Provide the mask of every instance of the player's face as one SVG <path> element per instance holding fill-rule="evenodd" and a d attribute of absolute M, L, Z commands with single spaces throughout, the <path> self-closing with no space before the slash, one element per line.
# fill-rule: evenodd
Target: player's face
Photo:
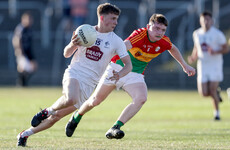
<path fill-rule="evenodd" d="M 28 27 L 32 25 L 33 21 L 32 17 L 31 17 L 28 15 L 24 15 L 22 19 L 22 24 L 26 27 Z"/>
<path fill-rule="evenodd" d="M 151 41 L 157 41 L 161 39 L 165 34 L 167 28 L 164 24 L 156 22 L 155 23 L 151 23 L 147 25 L 148 33 L 149 37 Z"/>
<path fill-rule="evenodd" d="M 118 21 L 118 17 L 120 16 L 113 14 L 106 14 L 108 15 L 103 15 L 103 21 L 104 29 L 108 32 L 110 32 L 114 30 L 117 25 Z"/>
<path fill-rule="evenodd" d="M 202 28 L 206 31 L 212 26 L 213 22 L 212 18 L 211 17 L 206 15 L 207 16 L 201 16 L 200 19 L 200 24 Z"/>

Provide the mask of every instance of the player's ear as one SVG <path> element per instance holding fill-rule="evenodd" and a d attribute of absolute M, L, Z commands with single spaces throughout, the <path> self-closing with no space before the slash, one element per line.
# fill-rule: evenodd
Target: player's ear
<path fill-rule="evenodd" d="M 102 16 L 100 16 L 100 20 L 103 21 L 104 17 Z"/>

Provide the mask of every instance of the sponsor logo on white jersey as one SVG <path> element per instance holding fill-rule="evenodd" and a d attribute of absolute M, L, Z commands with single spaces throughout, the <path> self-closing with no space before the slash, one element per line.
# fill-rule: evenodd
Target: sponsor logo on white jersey
<path fill-rule="evenodd" d="M 99 50 L 101 49 L 97 46 L 93 46 L 91 47 L 86 49 L 86 53 L 85 53 L 87 58 L 94 61 L 98 61 L 102 58 L 103 54 L 103 52 Z"/>

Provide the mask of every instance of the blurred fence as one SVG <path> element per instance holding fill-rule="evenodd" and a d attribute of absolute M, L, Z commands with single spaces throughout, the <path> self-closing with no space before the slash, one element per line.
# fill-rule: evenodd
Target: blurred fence
<path fill-rule="evenodd" d="M 61 85 L 62 77 L 64 71 L 71 59 L 65 59 L 62 55 L 64 46 L 69 42 L 73 30 L 67 30 L 66 24 L 67 26 L 66 18 L 63 13 L 64 6 L 62 0 L 1 0 L 0 5 L 0 85 L 15 85 L 15 81 L 17 76 L 15 58 L 11 40 L 15 26 L 20 22 L 20 17 L 23 12 L 29 10 L 31 11 L 34 17 L 34 23 L 33 27 L 35 35 L 33 41 L 34 50 L 39 66 L 38 70 L 30 80 L 30 85 L 39 85 L 52 86 Z M 148 22 L 149 17 L 155 12 L 164 14 L 170 22 L 167 30 L 166 35 L 170 37 L 173 43 L 179 48 L 185 59 L 187 54 L 190 54 L 193 45 L 192 36 L 192 32 L 199 27 L 199 13 L 206 9 L 211 10 L 216 20 L 216 25 L 223 31 L 229 30 L 230 1 L 226 0 L 171 0 L 110 0 L 109 2 L 118 6 L 123 11 L 119 19 L 119 23 L 114 32 L 124 39 L 134 30 L 141 27 L 145 27 Z M 149 64 L 145 74 L 147 85 L 152 88 L 196 89 L 196 77 L 188 78 L 183 72 L 179 65 L 171 57 L 167 52 L 165 52 Z M 107 1 L 105 0 L 90 0 L 88 7 L 89 12 L 86 21 L 86 23 L 94 25 L 97 24 L 96 9 L 99 3 Z M 230 62 L 229 55 L 225 55 L 225 82 L 221 83 L 225 89 L 230 85 Z M 167 69 L 163 69 L 170 64 L 175 64 Z"/>

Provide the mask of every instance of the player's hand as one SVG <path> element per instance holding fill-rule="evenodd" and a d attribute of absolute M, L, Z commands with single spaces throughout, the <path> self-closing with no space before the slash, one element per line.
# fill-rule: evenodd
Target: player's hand
<path fill-rule="evenodd" d="M 184 72 L 189 76 L 194 76 L 196 74 L 196 70 L 192 67 L 188 65 L 184 68 Z"/>
<path fill-rule="evenodd" d="M 215 52 L 210 46 L 207 46 L 208 53 L 211 55 L 215 55 L 216 54 L 216 50 Z"/>
<path fill-rule="evenodd" d="M 112 82 L 113 81 L 115 80 L 115 84 L 120 78 L 120 76 L 118 72 L 114 70 L 113 71 L 113 76 L 109 78 Z"/>
<path fill-rule="evenodd" d="M 78 34 L 77 33 L 76 35 L 74 30 L 71 40 L 71 42 L 73 46 L 81 46 L 81 42 L 79 36 L 78 38 Z"/>

